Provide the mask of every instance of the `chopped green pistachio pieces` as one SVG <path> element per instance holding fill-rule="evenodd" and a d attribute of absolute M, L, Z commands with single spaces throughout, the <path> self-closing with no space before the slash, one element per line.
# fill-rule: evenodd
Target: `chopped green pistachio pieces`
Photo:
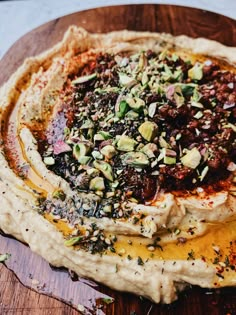
<path fill-rule="evenodd" d="M 202 111 L 198 111 L 193 117 L 197 119 L 199 119 L 203 117 L 203 115 Z"/>
<path fill-rule="evenodd" d="M 175 86 L 174 97 L 174 99 L 177 105 L 177 107 L 182 107 L 180 106 L 184 105 L 185 101 L 185 99 L 182 93 L 182 91 L 180 87 L 179 86 Z"/>
<path fill-rule="evenodd" d="M 160 153 L 158 157 L 158 161 L 161 161 L 163 158 L 163 162 L 166 164 L 170 164 L 168 165 L 175 164 L 176 164 L 176 155 L 177 155 L 175 151 L 167 148 L 163 148 Z"/>
<path fill-rule="evenodd" d="M 76 245 L 82 240 L 85 238 L 82 236 L 77 236 L 79 237 L 74 237 L 65 241 L 64 244 L 64 245 L 68 247 Z"/>
<path fill-rule="evenodd" d="M 98 176 L 99 172 L 100 171 L 95 168 L 91 168 L 93 167 L 89 168 L 88 168 L 86 172 L 87 172 L 88 175 L 92 177 L 97 176 Z"/>
<path fill-rule="evenodd" d="M 144 121 L 146 122 L 142 123 L 138 129 L 139 132 L 144 139 L 150 142 L 151 141 L 156 137 L 158 131 L 158 127 L 156 123 L 149 121 Z"/>
<path fill-rule="evenodd" d="M 109 132 L 103 131 L 99 131 L 98 133 L 103 139 L 101 140 L 107 140 L 112 138 L 111 134 Z"/>
<path fill-rule="evenodd" d="M 124 100 L 122 100 L 119 105 L 119 110 L 120 111 L 116 112 L 116 116 L 120 118 L 123 118 L 127 112 L 129 108 L 129 107 L 128 103 Z"/>
<path fill-rule="evenodd" d="M 50 166 L 55 164 L 55 159 L 52 157 L 44 157 L 44 159 L 43 160 L 46 165 Z"/>
<path fill-rule="evenodd" d="M 4 262 L 11 257 L 11 254 L 7 253 L 5 254 L 0 254 L 0 263 L 3 263 Z"/>
<path fill-rule="evenodd" d="M 72 81 L 72 83 L 73 85 L 85 83 L 91 80 L 96 78 L 97 76 L 96 72 L 95 74 L 94 72 L 93 74 L 82 76 Z"/>
<path fill-rule="evenodd" d="M 126 114 L 126 118 L 128 118 L 132 120 L 135 120 L 139 118 L 139 113 L 132 110 L 128 111 Z"/>
<path fill-rule="evenodd" d="M 117 152 L 114 146 L 112 145 L 107 145 L 103 147 L 100 151 L 102 154 L 103 155 L 108 159 L 110 159 L 115 155 L 116 155 Z"/>
<path fill-rule="evenodd" d="M 138 111 L 145 106 L 145 102 L 140 98 L 136 97 L 130 98 L 132 97 L 128 97 L 126 100 L 126 101 L 130 108 L 131 108 L 135 111 Z"/>
<path fill-rule="evenodd" d="M 137 141 L 125 135 L 120 135 L 122 136 L 117 137 L 118 140 L 116 144 L 118 150 L 121 151 L 130 152 L 128 151 L 133 151 L 137 144 Z"/>
<path fill-rule="evenodd" d="M 59 199 L 63 201 L 66 199 L 66 194 L 61 190 L 55 190 L 52 195 L 53 198 Z"/>
<path fill-rule="evenodd" d="M 123 163 L 124 164 L 142 168 L 148 166 L 150 162 L 149 161 L 148 156 L 141 152 L 129 152 L 121 156 L 121 159 Z"/>
<path fill-rule="evenodd" d="M 181 161 L 183 165 L 193 169 L 196 169 L 197 167 L 200 163 L 201 159 L 201 155 L 199 151 L 195 146 L 193 149 L 189 150 L 187 150 L 187 152 L 181 159 Z"/>
<path fill-rule="evenodd" d="M 110 304 L 114 302 L 114 299 L 112 298 L 103 298 L 102 301 L 107 304 Z"/>
<path fill-rule="evenodd" d="M 148 113 L 149 117 L 153 118 L 156 112 L 157 107 L 157 103 L 151 103 L 148 108 Z"/>
<path fill-rule="evenodd" d="M 188 74 L 189 78 L 191 78 L 193 80 L 201 80 L 203 76 L 203 69 L 202 71 L 203 65 L 199 63 L 196 63 L 190 70 L 189 68 Z"/>
<path fill-rule="evenodd" d="M 82 143 L 78 143 L 74 144 L 73 149 L 73 154 L 74 158 L 78 160 L 82 157 L 86 156 L 89 152 L 91 148 L 91 147 L 87 145 L 89 144 L 84 143 L 80 142 Z"/>
<path fill-rule="evenodd" d="M 164 156 L 164 160 L 163 160 L 165 164 L 170 164 L 168 165 L 175 164 L 176 164 L 176 157 L 174 157 Z"/>
<path fill-rule="evenodd" d="M 199 108 L 204 108 L 203 104 L 200 103 L 195 101 L 192 101 L 191 104 L 191 106 Z"/>
<path fill-rule="evenodd" d="M 93 158 L 97 160 L 97 159 L 102 160 L 103 158 L 103 154 L 98 151 L 94 151 L 90 154 L 92 154 Z"/>
<path fill-rule="evenodd" d="M 92 190 L 97 190 L 101 191 L 105 190 L 105 186 L 103 177 L 96 177 L 92 179 L 91 180 L 89 184 L 89 188 Z"/>
<path fill-rule="evenodd" d="M 82 156 L 78 158 L 78 162 L 82 165 L 86 165 L 90 163 L 92 159 L 90 156 Z"/>
<path fill-rule="evenodd" d="M 136 84 L 136 80 L 133 78 L 124 73 L 119 73 L 119 81 L 122 86 L 129 87 L 134 86 L 132 85 Z"/>
<path fill-rule="evenodd" d="M 140 151 L 144 153 L 149 157 L 147 158 L 155 158 L 155 154 L 158 150 L 157 145 L 153 143 L 149 143 L 147 144 L 143 147 L 142 147 Z"/>
<path fill-rule="evenodd" d="M 109 163 L 99 160 L 95 160 L 93 163 L 94 167 L 100 171 L 101 171 L 101 172 L 104 176 L 106 178 L 110 181 L 113 181 L 113 173 L 111 165 Z"/>
<path fill-rule="evenodd" d="M 203 180 L 209 170 L 209 167 L 207 166 L 205 166 L 201 173 L 200 177 L 200 181 L 204 181 Z"/>
<path fill-rule="evenodd" d="M 161 148 L 170 148 L 170 146 L 164 138 L 165 137 L 161 136 L 159 138 L 159 144 Z"/>
<path fill-rule="evenodd" d="M 83 124 L 81 125 L 80 129 L 93 129 L 94 128 L 94 124 L 90 119 L 86 119 L 88 120 L 85 120 Z"/>
<path fill-rule="evenodd" d="M 202 97 L 202 95 L 197 89 L 196 87 L 193 92 L 193 94 L 191 100 L 194 102 L 199 102 Z"/>

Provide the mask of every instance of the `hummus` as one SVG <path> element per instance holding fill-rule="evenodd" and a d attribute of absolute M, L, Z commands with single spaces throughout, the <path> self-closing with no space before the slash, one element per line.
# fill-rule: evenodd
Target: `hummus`
<path fill-rule="evenodd" d="M 105 34 L 89 34 L 83 29 L 71 26 L 62 41 L 51 49 L 36 57 L 28 58 L 0 90 L 1 110 L 0 189 L 2 205 L 0 211 L 0 226 L 1 230 L 28 244 L 35 251 L 56 267 L 63 266 L 74 271 L 81 276 L 88 277 L 120 291 L 128 291 L 148 298 L 155 302 L 171 303 L 185 286 L 190 284 L 208 288 L 217 288 L 236 285 L 236 207 L 235 122 L 236 80 L 235 76 L 236 48 L 230 48 L 213 41 L 155 33 L 122 31 Z M 180 123 L 172 129 L 171 125 L 176 123 L 179 118 Z M 194 135 L 192 143 L 188 137 Z"/>

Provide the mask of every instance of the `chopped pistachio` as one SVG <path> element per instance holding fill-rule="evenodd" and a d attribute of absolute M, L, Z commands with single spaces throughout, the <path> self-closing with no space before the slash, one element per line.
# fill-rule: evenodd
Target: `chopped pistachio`
<path fill-rule="evenodd" d="M 144 139 L 148 141 L 152 141 L 156 136 L 158 131 L 158 127 L 156 123 L 149 121 L 144 121 L 146 122 L 142 123 L 138 129 L 138 130 Z"/>
<path fill-rule="evenodd" d="M 100 131 L 97 133 L 103 137 L 103 140 L 107 140 L 112 138 L 112 135 L 108 132 L 104 131 Z"/>
<path fill-rule="evenodd" d="M 139 114 L 136 112 L 132 110 L 131 110 L 126 113 L 126 117 L 132 120 L 137 120 L 135 119 L 139 118 Z"/>
<path fill-rule="evenodd" d="M 177 107 L 181 107 L 184 104 L 185 100 L 184 96 L 183 96 L 181 88 L 178 86 L 176 86 L 175 89 L 174 95 L 174 99 L 177 105 Z"/>
<path fill-rule="evenodd" d="M 128 97 L 126 100 L 126 101 L 130 108 L 131 108 L 135 111 L 138 111 L 145 106 L 145 102 L 140 98 L 139 97 L 135 97 L 131 98 L 132 97 Z"/>
<path fill-rule="evenodd" d="M 11 254 L 5 253 L 7 254 L 0 254 L 0 263 L 3 263 L 4 262 L 11 257 Z"/>
<path fill-rule="evenodd" d="M 182 93 L 186 98 L 186 96 L 190 96 L 194 94 L 194 92 L 196 89 L 196 84 L 192 83 L 186 83 L 188 84 L 182 83 L 178 83 L 178 84 L 181 88 Z"/>
<path fill-rule="evenodd" d="M 103 177 L 96 177 L 92 179 L 91 180 L 89 184 L 89 188 L 92 190 L 97 190 L 101 191 L 105 190 L 105 186 Z"/>
<path fill-rule="evenodd" d="M 79 77 L 76 79 L 72 81 L 72 83 L 73 85 L 78 84 L 85 83 L 97 77 L 97 74 L 95 73 L 92 74 Z"/>
<path fill-rule="evenodd" d="M 179 56 L 175 53 L 173 53 L 171 57 L 171 60 L 175 62 L 178 60 L 179 60 Z"/>
<path fill-rule="evenodd" d="M 78 162 L 82 165 L 86 165 L 90 163 L 89 162 L 93 159 L 89 156 L 82 156 L 78 158 Z"/>
<path fill-rule="evenodd" d="M 142 75 L 142 80 L 141 78 L 142 85 L 144 85 L 148 83 L 149 79 L 146 71 L 144 71 Z"/>
<path fill-rule="evenodd" d="M 99 160 L 95 160 L 93 163 L 94 167 L 99 170 L 101 171 L 105 178 L 106 178 L 110 181 L 113 181 L 113 173 L 112 168 L 110 164 L 104 161 Z"/>
<path fill-rule="evenodd" d="M 167 148 L 163 148 L 161 151 L 161 154 L 159 155 L 158 160 L 164 159 L 163 161 L 164 163 L 169 165 L 170 164 L 176 164 L 176 152 L 173 150 L 171 150 Z"/>
<path fill-rule="evenodd" d="M 203 66 L 201 64 L 197 63 L 192 67 L 192 68 L 188 70 L 188 74 L 189 78 L 190 78 L 194 80 L 201 80 L 203 76 L 203 69 L 202 71 Z"/>
<path fill-rule="evenodd" d="M 156 144 L 152 143 L 149 143 L 147 144 L 143 147 L 142 147 L 140 151 L 144 153 L 150 158 L 154 158 L 155 156 L 155 151 L 156 153 L 158 149 Z"/>
<path fill-rule="evenodd" d="M 91 168 L 89 168 L 86 170 L 87 174 L 91 177 L 97 176 L 99 173 L 99 171 L 95 168 L 89 167 Z"/>
<path fill-rule="evenodd" d="M 120 118 L 123 118 L 127 112 L 129 108 L 129 107 L 128 103 L 124 100 L 122 100 L 119 104 L 119 110 L 120 111 L 116 112 L 116 116 Z"/>
<path fill-rule="evenodd" d="M 117 149 L 121 151 L 130 152 L 128 151 L 133 151 L 136 145 L 137 145 L 137 141 L 136 141 L 133 139 L 125 135 L 121 135 L 118 139 L 117 143 L 116 146 L 117 144 Z"/>
<path fill-rule="evenodd" d="M 91 148 L 89 145 L 82 142 L 80 143 L 78 143 L 74 144 L 73 149 L 73 154 L 74 158 L 78 160 L 80 158 L 87 155 L 87 152 L 88 154 Z"/>
<path fill-rule="evenodd" d="M 191 106 L 199 108 L 204 108 L 203 104 L 200 103 L 195 101 L 192 101 L 191 104 Z"/>
<path fill-rule="evenodd" d="M 176 164 L 176 157 L 164 156 L 164 160 L 163 160 L 165 164 L 171 165 L 172 164 Z"/>
<path fill-rule="evenodd" d="M 102 155 L 99 151 L 95 151 L 95 150 L 91 153 L 94 159 L 97 159 L 102 160 L 103 158 L 103 153 Z"/>
<path fill-rule="evenodd" d="M 85 120 L 83 124 L 81 125 L 80 129 L 90 129 L 94 128 L 94 124 L 90 119 L 86 119 L 88 120 Z"/>
<path fill-rule="evenodd" d="M 136 84 L 136 80 L 133 78 L 128 76 L 127 74 L 123 73 L 119 73 L 119 81 L 122 86 L 129 87 L 134 86 L 132 85 Z"/>
<path fill-rule="evenodd" d="M 202 95 L 197 89 L 196 87 L 193 92 L 193 94 L 191 98 L 191 101 L 195 102 L 199 102 L 202 96 Z"/>
<path fill-rule="evenodd" d="M 95 134 L 94 137 L 94 141 L 103 141 L 104 139 L 104 137 L 100 134 Z"/>
<path fill-rule="evenodd" d="M 157 103 L 151 103 L 148 108 L 148 113 L 149 117 L 153 118 L 155 114 L 157 106 Z"/>
<path fill-rule="evenodd" d="M 114 191 L 110 191 L 106 193 L 106 198 L 110 198 L 115 196 L 115 192 Z"/>
<path fill-rule="evenodd" d="M 201 119 L 199 118 L 203 117 L 203 115 L 202 111 L 198 111 L 193 117 L 197 119 Z"/>
<path fill-rule="evenodd" d="M 110 205 L 106 205 L 103 207 L 103 211 L 106 213 L 110 213 L 112 210 L 112 206 Z"/>
<path fill-rule="evenodd" d="M 201 173 L 200 177 L 200 181 L 204 181 L 203 180 L 207 173 L 209 169 L 209 167 L 207 166 L 205 166 Z"/>
<path fill-rule="evenodd" d="M 52 157 L 44 157 L 44 159 L 43 160 L 45 164 L 51 166 L 49 165 L 54 165 L 55 163 L 55 159 Z"/>
<path fill-rule="evenodd" d="M 145 154 L 141 152 L 129 152 L 121 156 L 121 159 L 124 164 L 130 165 L 135 167 L 139 167 L 141 168 L 145 167 L 149 165 L 149 160 L 146 154 Z"/>
<path fill-rule="evenodd" d="M 167 142 L 163 137 L 164 136 L 160 136 L 159 139 L 159 145 L 163 148 L 170 148 L 170 146 Z"/>
<path fill-rule="evenodd" d="M 66 199 L 66 195 L 63 191 L 59 189 L 60 190 L 55 190 L 52 195 L 53 198 L 59 199 L 63 201 Z"/>
<path fill-rule="evenodd" d="M 79 237 L 74 237 L 65 241 L 64 244 L 65 246 L 69 246 L 67 247 L 73 246 L 79 243 L 83 238 L 82 236 L 77 236 Z"/>
<path fill-rule="evenodd" d="M 201 156 L 199 150 L 195 147 L 190 150 L 187 150 L 187 152 L 181 159 L 181 161 L 183 165 L 193 169 L 198 168 L 196 167 L 200 164 Z"/>
<path fill-rule="evenodd" d="M 143 69 L 147 64 L 147 58 L 144 52 L 141 52 L 140 56 L 139 57 L 138 67 L 138 71 L 142 71 Z"/>
<path fill-rule="evenodd" d="M 183 75 L 183 71 L 181 69 L 177 69 L 179 70 L 174 71 L 173 75 L 173 79 L 177 81 L 180 81 L 182 79 Z"/>
<path fill-rule="evenodd" d="M 105 146 L 100 150 L 101 154 L 105 156 L 106 158 L 110 159 L 115 155 L 116 155 L 117 152 L 113 145 L 107 145 Z"/>

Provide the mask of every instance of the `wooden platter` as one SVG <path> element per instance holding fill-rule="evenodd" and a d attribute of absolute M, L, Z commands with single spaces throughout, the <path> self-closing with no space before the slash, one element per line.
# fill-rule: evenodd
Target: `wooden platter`
<path fill-rule="evenodd" d="M 103 286 L 98 286 L 82 281 L 73 282 L 65 271 L 52 270 L 44 260 L 31 252 L 28 247 L 8 237 L 0 236 L 0 253 L 11 252 L 11 258 L 6 263 L 7 267 L 0 263 L 0 314 L 27 314 L 34 315 L 61 314 L 74 315 L 79 313 L 74 308 L 45 294 L 50 294 L 69 303 L 69 295 L 76 299 L 71 302 L 75 305 L 79 304 L 86 305 L 87 314 L 130 315 L 152 315 L 156 314 L 165 315 L 181 314 L 185 315 L 189 314 L 196 315 L 202 314 L 223 315 L 236 314 L 236 288 L 229 288 L 213 291 L 193 287 L 181 295 L 178 301 L 170 305 L 154 305 L 149 301 L 133 295 L 113 291 Z M 217 14 L 197 9 L 167 5 L 146 5 L 127 5 L 99 8 L 76 13 L 56 19 L 35 29 L 24 36 L 13 45 L 0 62 L 0 85 L 2 85 L 17 68 L 26 57 L 35 55 L 43 51 L 59 41 L 70 24 L 74 24 L 83 27 L 92 32 L 106 32 L 124 29 L 143 31 L 155 31 L 171 33 L 175 35 L 184 34 L 194 37 L 204 37 L 216 40 L 230 46 L 236 46 L 236 21 Z M 101 302 L 104 298 L 111 297 L 115 299 L 114 303 L 107 305 Z M 44 287 L 37 285 L 44 281 Z M 17 274 L 15 276 L 9 269 Z M 21 280 L 26 286 L 21 285 Z M 97 307 L 100 302 L 101 308 Z"/>

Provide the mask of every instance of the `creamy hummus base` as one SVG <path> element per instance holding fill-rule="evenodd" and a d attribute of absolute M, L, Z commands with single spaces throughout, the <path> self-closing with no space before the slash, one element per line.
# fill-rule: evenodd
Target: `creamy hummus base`
<path fill-rule="evenodd" d="M 67 182 L 47 169 L 38 151 L 38 144 L 31 131 L 31 127 L 40 123 L 45 129 L 48 116 L 52 116 L 60 102 L 58 96 L 69 73 L 79 71 L 71 61 L 76 54 L 80 61 L 78 65 L 89 60 L 88 51 L 95 53 L 101 51 L 114 53 L 123 52 L 135 52 L 143 49 L 162 50 L 163 45 L 168 48 L 178 47 L 189 51 L 193 54 L 202 54 L 222 59 L 234 66 L 236 62 L 236 48 L 228 48 L 216 42 L 203 39 L 192 39 L 185 36 L 175 37 L 165 34 L 124 31 L 101 35 L 88 33 L 82 29 L 71 26 L 65 35 L 63 41 L 48 51 L 36 57 L 28 58 L 12 77 L 0 90 L 1 112 L 0 191 L 1 198 L 0 219 L 1 230 L 28 244 L 33 250 L 55 266 L 63 266 L 74 271 L 82 276 L 92 278 L 117 290 L 133 292 L 138 295 L 142 295 L 156 302 L 170 303 L 176 299 L 178 294 L 187 284 L 198 285 L 205 288 L 214 288 L 236 285 L 236 276 L 235 269 L 227 267 L 222 260 L 221 265 L 213 263 L 216 256 L 221 254 L 223 258 L 235 254 L 236 226 L 235 178 L 232 171 L 231 184 L 223 191 L 209 193 L 200 188 L 195 190 L 193 194 L 178 195 L 170 193 L 162 194 L 151 205 L 133 204 L 133 214 L 144 214 L 145 218 L 141 225 L 133 223 L 132 217 L 126 220 L 111 220 L 107 218 L 84 218 L 85 226 L 94 223 L 108 234 L 117 235 L 116 253 L 92 254 L 82 249 L 65 246 L 65 238 L 73 230 L 64 223 L 57 224 L 53 222 L 53 217 L 41 215 L 38 211 L 38 199 L 42 196 L 50 199 L 55 190 L 60 189 L 64 191 L 68 198 L 77 192 L 72 191 Z M 161 236 L 160 247 L 147 249 L 147 245 L 153 242 L 159 236 Z M 20 175 L 18 164 L 27 167 L 27 176 L 22 179 Z M 187 239 L 186 244 L 177 242 L 178 238 Z M 218 276 L 222 273 L 223 277 Z"/>

